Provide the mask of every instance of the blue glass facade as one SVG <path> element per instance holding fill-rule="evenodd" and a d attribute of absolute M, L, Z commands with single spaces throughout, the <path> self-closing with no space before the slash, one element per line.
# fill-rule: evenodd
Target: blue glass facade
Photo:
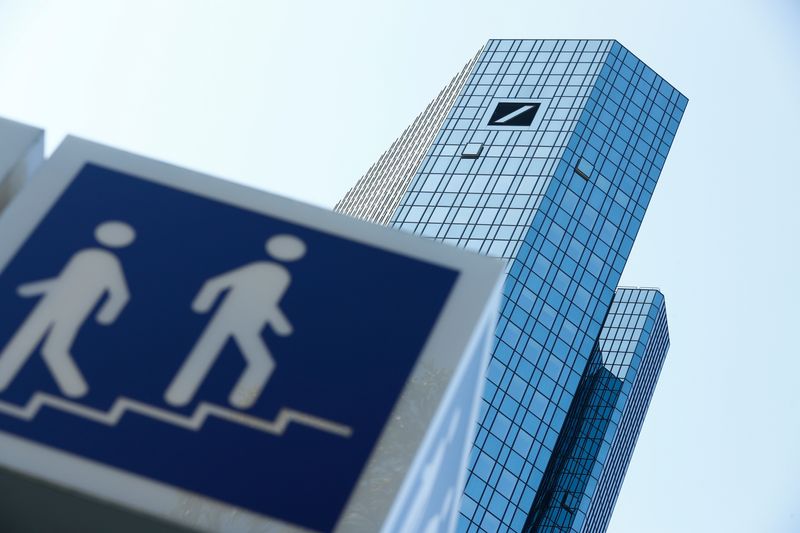
<path fill-rule="evenodd" d="M 605 531 L 662 365 L 669 346 L 669 337 L 663 296 L 658 290 L 625 288 L 617 290 L 610 310 L 557 442 L 555 452 L 536 497 L 525 529 L 527 533 L 591 532 Z"/>
<path fill-rule="evenodd" d="M 384 156 L 376 165 L 385 171 L 363 177 L 336 208 L 342 212 L 392 225 L 401 229 L 508 260 L 507 273 L 499 321 L 458 523 L 458 531 L 522 531 L 532 508 L 592 354 L 618 282 L 688 100 L 615 40 L 492 40 L 431 106 L 435 109 L 448 108 L 445 114 L 424 113 L 414 124 L 427 123 L 437 133 L 428 141 L 407 131 L 396 144 L 407 148 Z M 375 196 L 384 199 L 377 211 L 386 218 L 376 217 Z M 420 161 L 408 171 L 401 161 Z"/>

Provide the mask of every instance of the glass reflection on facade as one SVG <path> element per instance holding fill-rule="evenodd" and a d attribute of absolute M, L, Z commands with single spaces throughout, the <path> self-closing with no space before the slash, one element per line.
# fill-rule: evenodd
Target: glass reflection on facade
<path fill-rule="evenodd" d="M 491 40 L 335 207 L 341 212 L 505 259 L 508 265 L 501 310 L 458 522 L 458 531 L 522 531 L 546 476 L 560 459 L 553 456 L 562 431 L 587 370 L 592 371 L 591 360 L 616 287 L 687 104 L 686 98 L 615 40 Z"/>
<path fill-rule="evenodd" d="M 594 532 L 605 531 L 669 346 L 669 338 L 663 294 L 654 289 L 640 289 L 620 288 L 616 292 L 612 305 L 559 437 L 555 451 L 533 505 L 525 529 L 526 533 Z"/>

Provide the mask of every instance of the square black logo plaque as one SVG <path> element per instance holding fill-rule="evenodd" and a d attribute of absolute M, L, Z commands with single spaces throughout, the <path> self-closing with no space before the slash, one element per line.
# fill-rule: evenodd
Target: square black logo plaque
<path fill-rule="evenodd" d="M 510 102 L 499 102 L 496 107 L 488 123 L 489 126 L 530 126 L 532 123 L 540 106 L 540 102 L 527 102 L 514 101 Z"/>

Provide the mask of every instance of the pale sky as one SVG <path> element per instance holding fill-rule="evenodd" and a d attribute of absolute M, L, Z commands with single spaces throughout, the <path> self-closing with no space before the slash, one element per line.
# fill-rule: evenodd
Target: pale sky
<path fill-rule="evenodd" d="M 616 38 L 689 97 L 690 103 L 623 277 L 623 285 L 660 286 L 667 299 L 672 345 L 611 524 L 611 533 L 670 532 L 800 532 L 800 348 L 796 339 L 799 310 L 800 184 L 797 153 L 800 146 L 800 5 L 794 0 L 695 0 L 602 2 L 507 0 L 289 1 L 58 1 L 0 0 L 0 115 L 47 129 L 47 151 L 53 150 L 67 132 L 330 208 L 489 38 Z"/>

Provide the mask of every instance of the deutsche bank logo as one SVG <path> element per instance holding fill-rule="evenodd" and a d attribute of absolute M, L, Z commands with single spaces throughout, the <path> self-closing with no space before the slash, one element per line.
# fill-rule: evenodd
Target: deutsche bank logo
<path fill-rule="evenodd" d="M 488 126 L 522 126 L 526 127 L 532 124 L 540 106 L 540 102 L 518 102 L 520 101 L 504 102 L 500 101 L 496 106 L 488 122 Z"/>
<path fill-rule="evenodd" d="M 456 281 L 458 272 L 179 189 L 89 164 L 71 182 L 0 273 L 0 431 L 159 482 L 318 531 L 332 531 Z"/>

